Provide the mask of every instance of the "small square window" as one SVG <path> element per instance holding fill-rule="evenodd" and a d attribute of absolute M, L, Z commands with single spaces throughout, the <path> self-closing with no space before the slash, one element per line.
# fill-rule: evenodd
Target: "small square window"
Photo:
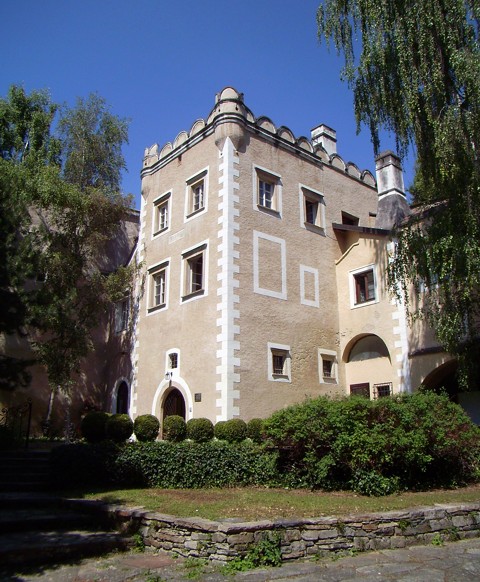
<path fill-rule="evenodd" d="M 325 207 L 323 195 L 306 187 L 301 185 L 300 190 L 301 220 L 303 227 L 309 230 L 324 233 L 325 231 Z"/>
<path fill-rule="evenodd" d="M 375 300 L 375 286 L 374 273 L 372 268 L 363 272 L 359 273 L 353 275 L 355 288 L 355 304 L 360 304 Z"/>
<path fill-rule="evenodd" d="M 154 202 L 154 213 L 153 236 L 161 233 L 169 228 L 170 208 L 170 193 L 164 195 L 155 201 Z"/>
<path fill-rule="evenodd" d="M 260 168 L 254 167 L 254 190 L 255 196 L 254 205 L 256 205 L 257 209 L 271 213 L 278 216 L 281 211 L 281 192 L 282 190 L 280 177 L 277 175 Z"/>
<path fill-rule="evenodd" d="M 291 359 L 289 346 L 285 346 L 277 344 L 272 344 L 268 343 L 268 353 L 269 359 L 268 363 L 269 377 L 270 380 L 276 381 L 291 382 Z"/>
<path fill-rule="evenodd" d="M 350 385 L 350 394 L 353 395 L 360 396 L 368 398 L 370 398 L 370 387 L 369 383 L 360 383 L 358 384 L 354 384 Z"/>
<path fill-rule="evenodd" d="M 128 322 L 129 316 L 129 300 L 126 298 L 122 300 L 115 303 L 114 316 L 114 327 L 115 333 L 119 333 L 127 329 Z"/>
<path fill-rule="evenodd" d="M 375 399 L 380 398 L 387 397 L 391 395 L 392 393 L 392 383 L 384 383 L 380 384 L 374 384 L 373 389 L 373 395 Z"/>
<path fill-rule="evenodd" d="M 337 375 L 337 363 L 336 352 L 331 350 L 319 349 L 318 351 L 319 367 L 319 371 L 320 383 L 325 383 L 336 384 L 338 380 Z"/>
<path fill-rule="evenodd" d="M 167 300 L 167 275 L 168 263 L 165 263 L 160 266 L 156 267 L 149 272 L 150 277 L 149 288 L 149 306 L 148 311 L 154 311 L 165 307 Z"/>
<path fill-rule="evenodd" d="M 206 279 L 205 274 L 205 255 L 206 245 L 205 245 L 188 253 L 183 255 L 185 267 L 184 294 L 182 298 L 183 300 L 194 296 L 203 294 L 205 290 Z"/>

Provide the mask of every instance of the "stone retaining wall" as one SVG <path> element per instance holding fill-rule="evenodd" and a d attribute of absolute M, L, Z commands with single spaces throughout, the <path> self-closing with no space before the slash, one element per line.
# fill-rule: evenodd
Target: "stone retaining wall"
<path fill-rule="evenodd" d="M 247 553 L 252 545 L 275 534 L 279 536 L 283 560 L 289 560 L 321 555 L 341 551 L 359 551 L 402 548 L 407 546 L 470 538 L 480 536 L 480 502 L 458 505 L 444 505 L 383 513 L 302 519 L 283 519 L 244 523 L 230 520 L 220 522 L 194 518 L 179 518 L 146 511 L 140 508 L 134 509 L 103 507 L 124 531 L 139 532 L 143 537 L 146 546 L 158 548 L 187 557 L 204 558 L 224 562 Z"/>

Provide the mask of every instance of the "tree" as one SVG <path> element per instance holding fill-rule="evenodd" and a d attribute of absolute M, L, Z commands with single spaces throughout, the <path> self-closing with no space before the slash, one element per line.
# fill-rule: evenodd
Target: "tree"
<path fill-rule="evenodd" d="M 127 122 L 110 114 L 103 99 L 95 96 L 86 101 L 79 100 L 77 107 L 64 112 L 58 123 L 59 135 L 54 134 L 52 127 L 58 108 L 43 91 L 27 95 L 22 88 L 12 87 L 6 100 L 0 100 L 0 211 L 2 231 L 0 250 L 0 290 L 11 308 L 1 313 L 0 332 L 7 334 L 20 331 L 28 335 L 38 361 L 45 366 L 52 389 L 66 388 L 82 359 L 91 348 L 91 333 L 109 305 L 112 286 L 109 273 L 103 272 L 97 260 L 107 240 L 113 237 L 123 215 L 131 201 L 119 193 L 120 173 L 125 164 L 120 150 L 127 137 Z"/>
<path fill-rule="evenodd" d="M 395 133 L 399 153 L 403 156 L 412 145 L 417 153 L 416 174 L 412 192 L 420 209 L 396 234 L 396 250 L 389 268 L 389 281 L 392 290 L 403 296 L 412 317 L 425 317 L 446 350 L 458 356 L 463 368 L 463 383 L 475 382 L 475 372 L 466 364 L 478 360 L 478 340 L 480 261 L 480 45 L 479 40 L 480 4 L 479 0 L 389 0 L 373 3 L 368 0 L 325 0 L 317 12 L 318 33 L 345 55 L 344 75 L 353 89 L 357 128 L 364 124 L 370 129 L 375 152 L 380 148 L 379 132 L 381 128 Z M 359 58 L 354 52 L 360 46 Z"/>

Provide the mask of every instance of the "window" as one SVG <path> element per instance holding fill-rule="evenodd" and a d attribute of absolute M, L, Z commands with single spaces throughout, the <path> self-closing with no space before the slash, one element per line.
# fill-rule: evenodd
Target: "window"
<path fill-rule="evenodd" d="M 202 211 L 206 208 L 207 177 L 207 170 L 205 170 L 187 180 L 187 218 L 188 218 Z"/>
<path fill-rule="evenodd" d="M 343 211 L 341 212 L 342 220 L 342 224 L 346 225 L 357 226 L 359 223 L 359 218 L 353 215 Z"/>
<path fill-rule="evenodd" d="M 354 384 L 350 385 L 350 394 L 353 395 L 362 396 L 368 398 L 370 398 L 370 388 L 369 383 L 361 383 L 357 384 Z"/>
<path fill-rule="evenodd" d="M 282 189 L 280 176 L 258 167 L 254 167 L 254 191 L 255 197 L 253 206 L 260 210 L 265 211 L 278 216 L 281 211 L 281 193 Z"/>
<path fill-rule="evenodd" d="M 285 345 L 268 343 L 268 372 L 269 380 L 276 381 L 287 382 L 291 382 L 291 364 L 290 347 Z"/>
<path fill-rule="evenodd" d="M 338 380 L 337 375 L 337 357 L 335 351 L 323 349 L 318 349 L 319 371 L 319 375 L 320 383 L 325 383 L 336 384 Z"/>
<path fill-rule="evenodd" d="M 167 299 L 167 277 L 168 263 L 164 263 L 149 270 L 149 306 L 148 311 L 151 312 L 166 307 Z"/>
<path fill-rule="evenodd" d="M 178 368 L 178 353 L 174 352 L 173 352 L 168 355 L 169 361 L 169 369 L 174 369 Z"/>
<path fill-rule="evenodd" d="M 384 383 L 380 384 L 374 384 L 373 389 L 373 395 L 375 399 L 390 396 L 392 393 L 392 383 Z"/>
<path fill-rule="evenodd" d="M 373 270 L 371 270 L 355 275 L 354 274 L 355 286 L 355 304 L 364 303 L 375 299 L 375 290 L 374 281 Z"/>
<path fill-rule="evenodd" d="M 206 266 L 205 261 L 205 255 L 206 245 L 202 245 L 202 246 L 187 252 L 182 255 L 184 260 L 184 293 L 182 299 L 183 300 L 196 296 L 204 294 L 206 282 L 205 270 Z"/>
<path fill-rule="evenodd" d="M 300 185 L 301 222 L 303 227 L 311 230 L 324 233 L 325 227 L 325 211 L 324 198 L 322 194 Z"/>
<path fill-rule="evenodd" d="M 114 327 L 115 333 L 119 333 L 127 329 L 128 322 L 129 316 L 129 302 L 128 297 L 122 300 L 115 303 L 114 316 Z"/>
<path fill-rule="evenodd" d="M 170 198 L 171 194 L 169 193 L 162 196 L 154 202 L 154 213 L 153 236 L 157 235 L 169 228 L 169 213 Z"/>
<path fill-rule="evenodd" d="M 367 304 L 375 302 L 378 300 L 376 285 L 376 277 L 374 265 L 370 265 L 370 266 L 350 272 L 351 307 L 361 306 Z"/>

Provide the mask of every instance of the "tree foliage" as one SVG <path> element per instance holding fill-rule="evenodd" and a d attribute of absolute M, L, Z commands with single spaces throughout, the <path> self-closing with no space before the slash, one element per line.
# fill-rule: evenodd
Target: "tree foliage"
<path fill-rule="evenodd" d="M 45 365 L 52 387 L 65 387 L 91 346 L 91 332 L 106 309 L 114 286 L 109 281 L 109 274 L 102 272 L 95 261 L 105 242 L 113 235 L 131 201 L 119 193 L 120 173 L 124 165 L 120 147 L 126 140 L 126 122 L 109 113 L 104 100 L 95 96 L 79 102 L 76 108 L 64 111 L 56 126 L 59 109 L 45 92 L 33 92 L 28 96 L 22 88 L 13 86 L 5 99 L 0 99 L 0 225 L 2 232 L 0 247 L 0 291 L 3 306 L 0 317 L 0 333 L 20 332 L 29 338 L 37 360 Z M 13 360 L 9 369 L 15 377 Z"/>
<path fill-rule="evenodd" d="M 403 155 L 413 145 L 417 155 L 416 176 L 412 192 L 422 211 L 398 232 L 397 250 L 390 267 L 390 286 L 408 297 L 412 288 L 417 296 L 410 306 L 412 313 L 426 317 L 444 347 L 465 360 L 472 360 L 471 350 L 477 350 L 480 258 L 480 169 L 479 150 L 480 128 L 480 53 L 479 34 L 480 2 L 476 0 L 390 0 L 378 2 L 367 0 L 324 0 L 317 13 L 319 35 L 328 38 L 345 57 L 344 76 L 352 86 L 358 129 L 364 123 L 370 130 L 375 151 L 380 148 L 379 131 L 383 128 L 395 133 L 399 152 Z"/>

